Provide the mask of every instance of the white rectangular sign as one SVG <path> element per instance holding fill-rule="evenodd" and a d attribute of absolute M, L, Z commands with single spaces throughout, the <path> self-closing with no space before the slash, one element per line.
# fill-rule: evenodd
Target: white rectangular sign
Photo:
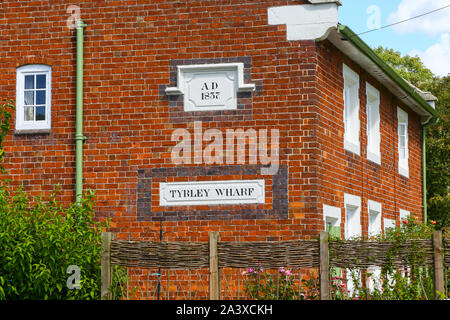
<path fill-rule="evenodd" d="M 180 206 L 203 205 L 228 204 L 250 204 L 265 203 L 265 184 L 264 180 L 230 180 L 226 181 L 207 181 L 185 182 L 160 183 L 160 206 Z"/>

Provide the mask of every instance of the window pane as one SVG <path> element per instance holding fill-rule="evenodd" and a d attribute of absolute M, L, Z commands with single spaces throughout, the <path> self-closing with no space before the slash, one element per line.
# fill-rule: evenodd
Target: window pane
<path fill-rule="evenodd" d="M 406 137 L 404 136 L 399 136 L 399 144 L 400 148 L 405 148 L 406 146 Z"/>
<path fill-rule="evenodd" d="M 36 121 L 40 121 L 45 120 L 45 107 L 36 107 Z"/>
<path fill-rule="evenodd" d="M 46 88 L 46 76 L 45 74 L 43 75 L 37 75 L 36 78 L 36 88 L 39 89 Z"/>
<path fill-rule="evenodd" d="M 34 75 L 26 75 L 25 78 L 25 89 L 34 89 Z"/>
<path fill-rule="evenodd" d="M 349 88 L 346 87 L 344 90 L 344 124 L 345 130 L 347 133 L 348 129 L 349 116 L 350 102 L 350 97 Z"/>
<path fill-rule="evenodd" d="M 34 121 L 34 107 L 25 107 L 24 110 L 25 114 L 24 112 L 24 117 L 25 121 Z"/>
<path fill-rule="evenodd" d="M 399 129 L 398 127 L 399 133 L 399 135 L 401 135 L 405 136 L 406 134 L 406 125 L 404 124 L 399 124 Z"/>
<path fill-rule="evenodd" d="M 399 151 L 400 160 L 401 159 L 406 159 L 406 148 L 401 148 Z"/>
<path fill-rule="evenodd" d="M 34 105 L 34 92 L 32 91 L 25 91 L 24 94 L 24 104 L 27 105 Z"/>
<path fill-rule="evenodd" d="M 46 96 L 45 98 L 46 91 L 44 90 L 38 90 L 40 91 L 36 91 L 36 105 L 45 105 L 46 101 Z"/>

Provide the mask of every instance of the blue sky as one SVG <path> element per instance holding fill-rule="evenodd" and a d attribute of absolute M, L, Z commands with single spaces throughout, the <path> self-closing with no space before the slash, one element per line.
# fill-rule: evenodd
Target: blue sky
<path fill-rule="evenodd" d="M 413 56 L 418 55 L 427 67 L 431 69 L 436 75 L 442 76 L 450 73 L 450 0 L 341 0 L 343 5 L 339 9 L 339 22 L 349 27 L 357 34 L 403 20 L 437 9 L 448 6 L 449 7 L 410 21 L 386 28 L 380 29 L 360 36 L 368 45 L 374 48 L 380 45 L 398 51 L 403 55 L 409 54 Z"/>

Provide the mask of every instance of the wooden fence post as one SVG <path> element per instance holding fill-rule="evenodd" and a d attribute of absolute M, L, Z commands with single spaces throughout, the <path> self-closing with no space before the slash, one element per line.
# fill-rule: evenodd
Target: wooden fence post
<path fill-rule="evenodd" d="M 434 266 L 434 283 L 435 297 L 437 300 L 441 299 L 437 292 L 443 294 L 445 293 L 444 280 L 443 263 L 442 254 L 443 250 L 442 243 L 442 231 L 433 231 L 433 244 Z"/>
<path fill-rule="evenodd" d="M 111 253 L 110 251 L 112 238 L 112 234 L 109 232 L 102 232 L 102 244 L 101 267 L 101 300 L 111 300 L 112 296 L 110 290 L 112 283 L 112 272 L 110 259 Z"/>
<path fill-rule="evenodd" d="M 329 286 L 330 277 L 329 270 L 329 249 L 328 244 L 329 234 L 326 232 L 321 232 L 319 242 L 320 240 L 320 258 L 319 256 L 320 264 L 320 300 L 330 300 L 329 291 L 330 291 Z"/>
<path fill-rule="evenodd" d="M 210 300 L 220 300 L 220 279 L 219 275 L 218 254 L 218 242 L 220 238 L 219 232 L 215 231 L 211 231 L 209 237 L 209 251 L 210 255 L 209 260 L 209 266 L 210 270 L 209 279 L 209 296 Z"/>

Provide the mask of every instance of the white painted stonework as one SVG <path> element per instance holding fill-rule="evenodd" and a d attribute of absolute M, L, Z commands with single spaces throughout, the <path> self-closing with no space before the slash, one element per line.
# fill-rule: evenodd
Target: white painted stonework
<path fill-rule="evenodd" d="M 237 92 L 251 91 L 255 90 L 255 84 L 244 84 L 244 68 L 243 63 L 229 63 L 225 64 L 215 64 L 193 65 L 177 66 L 177 72 L 178 82 L 177 87 L 170 87 L 166 88 L 166 95 L 184 95 L 184 111 L 201 111 L 232 110 L 237 109 Z"/>
<path fill-rule="evenodd" d="M 181 206 L 204 205 L 237 204 L 250 204 L 265 203 L 265 180 L 226 180 L 224 181 L 208 181 L 182 182 L 160 183 L 160 206 Z"/>
<path fill-rule="evenodd" d="M 298 5 L 274 7 L 268 8 L 268 21 L 269 25 L 276 25 L 285 24 L 287 27 L 287 40 L 321 40 L 325 39 L 333 28 L 337 28 L 338 22 L 338 2 L 332 2 Z"/>

